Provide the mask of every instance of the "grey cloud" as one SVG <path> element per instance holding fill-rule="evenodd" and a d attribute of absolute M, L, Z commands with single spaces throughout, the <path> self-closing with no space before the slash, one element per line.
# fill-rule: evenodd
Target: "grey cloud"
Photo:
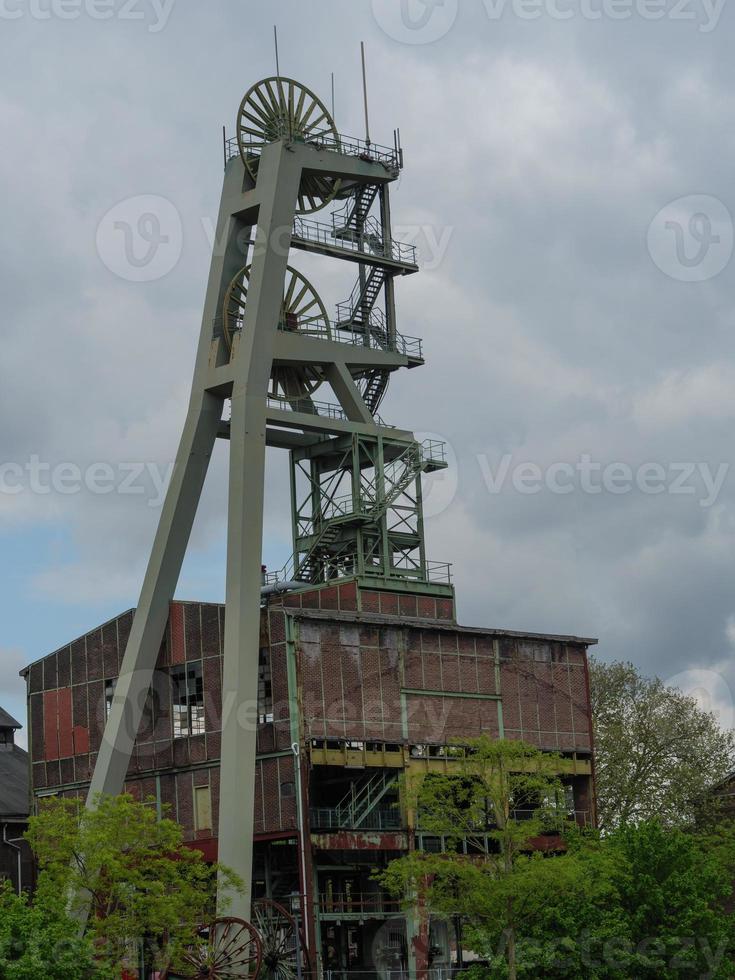
<path fill-rule="evenodd" d="M 735 214 L 731 180 L 735 110 L 728 9 L 709 35 L 687 22 L 608 21 L 488 19 L 481 1 L 463 0 L 455 26 L 435 44 L 407 46 L 389 39 L 360 0 L 348 24 L 337 0 L 261 4 L 223 0 L 215 5 L 176 4 L 164 29 L 154 35 L 133 22 L 5 23 L 1 122 L 9 133 L 0 176 L 10 192 L 0 246 L 3 321 L 2 447 L 9 458 L 171 462 L 182 424 L 208 266 L 206 223 L 216 215 L 220 186 L 220 125 L 231 125 L 244 88 L 272 70 L 271 21 L 280 24 L 282 69 L 328 96 L 330 70 L 336 71 L 338 125 L 355 134 L 362 130 L 358 42 L 367 39 L 373 136 L 390 143 L 393 126 L 400 125 L 407 164 L 393 203 L 395 223 L 453 230 L 438 267 L 396 284 L 402 331 L 424 337 L 427 366 L 394 381 L 383 413 L 390 420 L 447 436 L 458 456 L 458 494 L 448 509 L 428 522 L 429 557 L 454 561 L 461 617 L 470 623 L 599 635 L 602 656 L 630 658 L 666 676 L 694 664 L 728 672 L 733 655 L 727 627 L 735 608 L 728 585 L 735 571 L 732 518 L 735 474 L 708 512 L 687 496 L 488 495 L 476 457 L 508 454 L 544 465 L 588 453 L 603 461 L 729 461 L 731 457 L 731 384 L 734 357 L 733 262 L 706 283 L 679 283 L 659 271 L 645 249 L 648 223 L 667 202 L 688 194 L 712 194 Z M 95 602 L 96 582 L 123 607 L 133 603 L 157 517 L 141 498 L 24 499 L 0 510 L 0 521 L 34 526 L 65 522 L 78 554 L 74 566 L 38 569 L 38 596 Z M 141 194 L 164 195 L 182 215 L 183 245 L 180 261 L 164 279 L 149 284 L 120 281 L 94 252 L 97 222 L 118 201 Z M 219 453 L 193 537 L 194 560 L 222 546 L 226 463 Z M 287 484 L 281 460 L 269 476 L 265 553 L 270 566 L 287 560 L 289 545 Z M 313 265 L 313 275 L 328 300 L 341 299 L 347 280 Z M 215 579 L 205 563 L 198 580 Z"/>

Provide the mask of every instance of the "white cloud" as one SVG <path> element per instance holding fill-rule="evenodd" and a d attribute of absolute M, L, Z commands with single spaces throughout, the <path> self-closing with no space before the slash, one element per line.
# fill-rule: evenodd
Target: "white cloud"
<path fill-rule="evenodd" d="M 735 365 L 727 363 L 712 363 L 696 368 L 671 372 L 646 390 L 640 392 L 634 399 L 634 414 L 638 423 L 645 429 L 654 430 L 693 421 L 718 422 L 732 419 L 735 414 L 735 401 L 732 394 L 735 389 Z"/>

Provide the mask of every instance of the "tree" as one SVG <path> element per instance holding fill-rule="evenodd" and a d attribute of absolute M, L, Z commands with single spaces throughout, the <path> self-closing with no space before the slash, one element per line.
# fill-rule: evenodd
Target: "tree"
<path fill-rule="evenodd" d="M 710 790 L 735 767 L 735 740 L 732 733 L 721 730 L 714 715 L 702 710 L 694 699 L 666 686 L 660 679 L 643 677 L 632 663 L 605 664 L 593 658 L 590 662 L 593 725 L 595 734 L 596 783 L 599 826 L 607 830 L 625 823 L 658 817 L 667 826 L 689 826 L 713 811 L 717 804 Z"/>
<path fill-rule="evenodd" d="M 406 794 L 417 811 L 422 833 L 445 839 L 446 854 L 432 854 L 416 851 L 391 863 L 380 878 L 388 890 L 412 904 L 419 902 L 431 912 L 449 918 L 460 917 L 466 922 L 466 934 L 473 947 L 495 940 L 503 942 L 498 958 L 507 964 L 507 974 L 511 979 L 517 976 L 516 949 L 517 933 L 527 911 L 522 900 L 529 895 L 529 881 L 538 882 L 544 859 L 533 859 L 531 841 L 552 828 L 558 828 L 565 812 L 563 788 L 557 774 L 559 759 L 522 742 L 482 738 L 470 741 L 456 753 L 449 772 L 425 775 L 418 783 L 406 784 Z"/>
<path fill-rule="evenodd" d="M 419 905 L 428 914 L 452 921 L 461 918 L 466 945 L 486 963 L 466 970 L 467 980 L 550 977 L 599 980 L 633 977 L 649 980 L 699 976 L 722 980 L 735 976 L 733 898 L 735 875 L 735 824 L 724 822 L 703 834 L 664 825 L 658 820 L 631 822 L 604 833 L 582 830 L 566 820 L 557 776 L 558 760 L 522 743 L 484 740 L 469 743 L 467 753 L 454 758 L 446 773 L 425 776 L 404 786 L 409 803 L 416 808 L 421 832 L 443 837 L 442 853 L 415 851 L 390 863 L 378 879 L 408 907 Z M 563 848 L 554 837 L 551 852 L 539 847 L 545 830 L 562 830 Z"/>
<path fill-rule="evenodd" d="M 733 917 L 728 908 L 733 893 L 733 828 L 722 826 L 714 838 L 665 827 L 655 820 L 625 825 L 603 836 L 571 835 L 569 853 L 550 864 L 564 871 L 559 883 L 564 892 L 548 889 L 534 916 L 528 920 L 520 951 L 526 975 L 603 978 L 635 977 L 666 980 L 684 976 L 733 977 Z"/>
<path fill-rule="evenodd" d="M 95 963 L 93 946 L 90 939 L 78 937 L 78 923 L 68 916 L 63 906 L 63 896 L 49 894 L 31 904 L 27 895 L 17 896 L 7 884 L 0 887 L 0 980 L 69 980 L 101 980 L 106 975 L 100 971 Z"/>
<path fill-rule="evenodd" d="M 96 809 L 86 810 L 77 799 L 54 798 L 43 803 L 40 814 L 30 819 L 27 836 L 40 868 L 38 895 L 42 902 L 50 895 L 74 895 L 72 911 L 91 901 L 87 932 L 94 943 L 98 961 L 116 977 L 138 966 L 140 941 L 146 946 L 148 965 L 165 966 L 170 961 L 177 963 L 183 949 L 195 940 L 197 926 L 213 912 L 217 871 L 221 871 L 233 889 L 241 885 L 232 873 L 206 865 L 200 852 L 184 845 L 182 827 L 166 818 L 159 819 L 153 801 L 139 803 L 130 795 L 98 797 Z"/>

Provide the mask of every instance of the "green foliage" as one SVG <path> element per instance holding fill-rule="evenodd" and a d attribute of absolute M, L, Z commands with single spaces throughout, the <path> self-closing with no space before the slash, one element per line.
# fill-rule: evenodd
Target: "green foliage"
<path fill-rule="evenodd" d="M 442 917 L 458 913 L 463 917 L 465 945 L 489 964 L 467 970 L 467 980 L 491 980 L 511 976 L 508 960 L 509 929 L 505 911 L 508 893 L 513 897 L 514 968 L 516 977 L 592 978 L 596 980 L 693 977 L 730 978 L 735 974 L 734 920 L 728 908 L 732 901 L 735 870 L 735 829 L 725 824 L 712 834 L 698 836 L 651 821 L 619 828 L 606 836 L 571 834 L 567 853 L 548 857 L 520 855 L 512 876 L 499 879 L 485 873 L 481 864 L 459 855 L 412 855 L 414 870 L 440 876 L 424 893 L 430 913 Z"/>
<path fill-rule="evenodd" d="M 100 796 L 94 810 L 85 810 L 78 800 L 54 798 L 44 803 L 39 815 L 30 819 L 27 837 L 39 864 L 38 901 L 46 901 L 53 895 L 72 895 L 76 907 L 92 902 L 87 932 L 94 945 L 100 964 L 109 968 L 113 976 L 120 976 L 124 968 L 137 966 L 141 939 L 148 949 L 147 959 L 155 966 L 164 966 L 170 958 L 177 962 L 183 949 L 194 940 L 197 927 L 214 909 L 217 870 L 221 871 L 233 889 L 241 886 L 231 873 L 206 865 L 200 852 L 184 845 L 181 826 L 168 819 L 158 819 L 154 805 L 138 803 L 131 795 Z"/>
<path fill-rule="evenodd" d="M 714 715 L 701 710 L 696 701 L 677 690 L 666 687 L 659 678 L 645 678 L 631 663 L 606 664 L 590 659 L 592 707 L 595 732 L 597 797 L 599 825 L 606 830 L 628 822 L 656 818 L 671 826 L 686 827 L 716 814 L 717 802 L 710 790 L 735 767 L 735 738 L 732 733 L 721 730 Z"/>
<path fill-rule="evenodd" d="M 0 887 L 0 980 L 102 980 L 109 975 L 95 965 L 92 944 L 89 939 L 78 937 L 78 925 L 65 912 L 61 895 L 47 895 L 44 900 L 38 900 L 31 905 L 26 895 L 18 896 L 6 885 Z"/>
<path fill-rule="evenodd" d="M 474 752 L 456 763 L 458 771 L 406 787 L 410 804 L 418 808 L 422 831 L 444 835 L 448 843 L 444 854 L 415 851 L 391 863 L 379 879 L 408 906 L 420 901 L 429 914 L 446 919 L 462 918 L 464 944 L 488 964 L 466 970 L 467 980 L 494 980 L 505 977 L 626 978 L 735 977 L 735 951 L 732 907 L 735 876 L 735 825 L 723 823 L 705 834 L 696 834 L 652 820 L 627 824 L 602 835 L 566 826 L 566 852 L 549 855 L 529 850 L 527 838 L 558 822 L 556 762 L 519 743 L 481 741 L 470 744 Z M 535 820 L 513 822 L 512 813 L 520 800 L 545 803 Z M 486 834 L 480 831 L 488 813 L 493 813 L 497 827 Z M 487 836 L 492 846 L 482 847 Z"/>
<path fill-rule="evenodd" d="M 537 887 L 542 878 L 543 859 L 533 855 L 529 842 L 547 830 L 561 827 L 566 810 L 562 785 L 557 775 L 559 758 L 519 741 L 491 740 L 487 736 L 467 742 L 456 754 L 449 772 L 424 776 L 404 788 L 410 805 L 415 808 L 422 833 L 444 837 L 449 854 L 442 855 L 414 852 L 391 863 L 380 879 L 389 892 L 403 897 L 409 905 L 420 899 L 434 912 L 447 917 L 460 915 L 468 922 L 468 935 L 478 947 L 488 929 L 506 940 L 502 960 L 508 962 L 509 976 L 514 976 L 515 943 L 516 929 L 526 913 L 526 906 L 540 894 Z M 529 889 L 528 882 L 534 877 L 540 880 Z"/>
<path fill-rule="evenodd" d="M 507 867 L 527 845 L 528 839 L 559 823 L 565 810 L 562 784 L 557 775 L 559 758 L 520 741 L 496 740 L 484 736 L 457 747 L 450 772 L 429 774 L 406 786 L 406 793 L 417 813 L 423 833 L 446 837 L 451 848 L 465 841 L 473 850 L 484 853 L 487 862 Z M 488 851 L 485 840 L 493 841 L 497 847 Z M 514 814 L 523 815 L 523 820 L 513 819 Z"/>
<path fill-rule="evenodd" d="M 569 854 L 548 862 L 551 873 L 566 868 L 560 878 L 561 892 L 557 897 L 549 889 L 546 904 L 529 920 L 519 945 L 519 959 L 524 966 L 519 975 L 535 976 L 541 971 L 551 976 L 609 978 L 617 977 L 660 978 L 688 976 L 731 977 L 733 968 L 732 919 L 726 904 L 732 890 L 731 866 L 715 851 L 708 840 L 651 821 L 623 827 L 602 838 L 583 838 L 571 842 Z M 568 891 L 570 880 L 577 886 Z"/>

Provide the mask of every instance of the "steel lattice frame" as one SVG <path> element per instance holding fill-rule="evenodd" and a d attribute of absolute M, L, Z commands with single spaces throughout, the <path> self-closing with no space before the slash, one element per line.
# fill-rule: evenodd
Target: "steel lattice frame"
<path fill-rule="evenodd" d="M 410 431 L 384 427 L 375 413 L 391 372 L 423 362 L 402 352 L 396 331 L 393 292 L 393 276 L 417 271 L 414 263 L 394 258 L 394 248 L 376 247 L 373 223 L 369 247 L 364 243 L 365 201 L 377 200 L 384 243 L 392 243 L 388 186 L 398 175 L 398 156 L 339 136 L 321 101 L 289 79 L 267 79 L 248 92 L 238 113 L 240 154 L 227 162 L 216 233 L 217 248 L 212 258 L 187 416 L 89 792 L 88 806 L 93 807 L 98 794 L 121 793 L 210 459 L 217 437 L 229 439 L 229 480 L 223 688 L 223 704 L 234 700 L 235 710 L 223 711 L 222 730 L 219 859 L 245 882 L 245 891 L 227 896 L 220 881 L 220 899 L 230 898 L 227 915 L 250 920 L 256 720 L 244 724 L 236 706 L 257 699 L 261 594 L 261 553 L 266 445 L 291 450 L 294 461 L 322 459 L 321 472 L 332 466 L 349 472 L 354 486 L 361 485 L 363 470 L 369 470 L 379 498 L 391 493 L 384 480 L 391 460 L 417 446 Z M 282 237 L 300 211 L 321 207 L 337 194 L 348 201 L 343 223 L 328 248 L 316 241 L 312 250 L 358 264 L 356 304 L 338 330 L 309 318 L 326 316 L 318 298 L 303 309 Z M 359 568 L 343 563 L 341 571 L 400 574 L 401 556 L 411 558 L 406 581 L 426 579 L 421 516 L 418 449 L 413 449 L 414 472 L 399 495 L 367 521 L 340 534 L 358 550 Z M 340 409 L 322 410 L 312 398 L 317 383 L 332 390 Z M 377 343 L 370 316 L 379 300 L 385 307 Z M 301 550 L 294 497 L 295 547 Z M 256 228 L 261 246 L 252 246 Z"/>

